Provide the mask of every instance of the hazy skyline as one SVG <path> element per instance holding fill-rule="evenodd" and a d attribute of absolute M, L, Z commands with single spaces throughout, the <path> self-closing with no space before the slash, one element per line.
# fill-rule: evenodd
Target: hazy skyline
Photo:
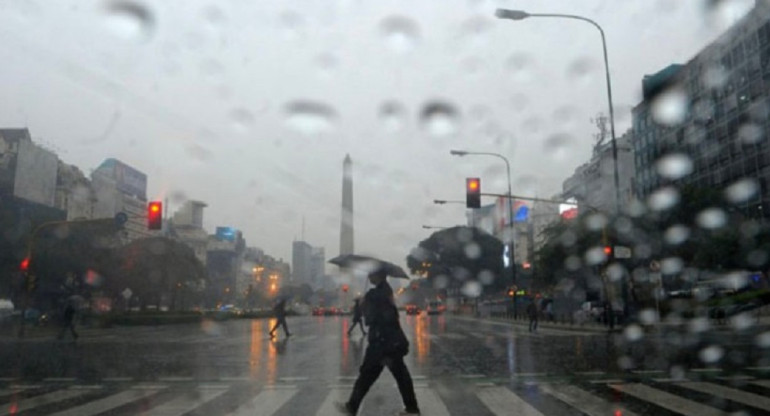
<path fill-rule="evenodd" d="M 326 249 L 327 258 L 338 254 L 342 165 L 346 153 L 353 159 L 356 250 L 403 264 L 408 250 L 430 234 L 421 224 L 450 225 L 465 223 L 463 205 L 434 206 L 432 199 L 463 199 L 464 177 L 480 175 L 485 192 L 506 192 L 505 166 L 497 159 L 478 157 L 454 158 L 448 152 L 454 148 L 502 153 L 511 159 L 514 194 L 548 196 L 561 191 L 561 182 L 590 157 L 594 130 L 589 118 L 607 109 L 600 39 L 594 28 L 584 23 L 550 19 L 503 21 L 494 18 L 495 7 L 584 15 L 598 21 L 606 31 L 619 137 L 630 125 L 630 108 L 641 100 L 641 78 L 672 63 L 684 63 L 725 30 L 754 1 L 533 1 L 442 1 L 439 8 L 435 2 L 341 0 L 333 2 L 227 2 L 183 1 L 153 2 L 75 1 L 37 2 L 19 0 L 0 4 L 0 35 L 6 58 L 0 69 L 0 127 L 28 127 L 33 137 L 88 174 L 107 158 L 116 158 L 148 174 L 148 199 L 171 199 L 171 213 L 187 198 L 206 202 L 205 227 L 232 226 L 242 230 L 248 243 L 289 262 L 292 241 L 300 235 L 304 216 L 306 241 Z"/>

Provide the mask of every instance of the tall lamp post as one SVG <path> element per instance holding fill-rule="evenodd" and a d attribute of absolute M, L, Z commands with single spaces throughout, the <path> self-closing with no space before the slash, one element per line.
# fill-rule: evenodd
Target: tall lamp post
<path fill-rule="evenodd" d="M 605 72 L 611 131 L 611 141 L 614 166 L 615 204 L 615 214 L 620 215 L 620 191 L 617 148 L 614 117 L 611 83 L 606 42 L 604 31 L 598 23 L 588 18 L 582 16 L 566 14 L 536 13 L 529 13 L 521 10 L 497 9 L 495 14 L 499 19 L 518 20 L 523 20 L 531 17 L 558 18 L 578 20 L 586 22 L 594 26 L 600 32 L 602 44 Z"/>
<path fill-rule="evenodd" d="M 502 159 L 506 165 L 508 190 L 507 195 L 507 200 L 509 219 L 509 258 L 511 270 L 511 275 L 512 285 L 515 285 L 516 281 L 516 269 L 514 251 L 515 246 L 514 235 L 514 221 L 512 205 L 512 190 L 511 183 L 510 164 L 507 158 L 501 154 L 489 152 L 479 152 L 459 150 L 450 150 L 451 155 L 461 157 L 471 155 L 492 156 Z M 517 318 L 516 299 L 515 290 L 514 293 L 513 302 L 514 314 L 514 318 Z"/>

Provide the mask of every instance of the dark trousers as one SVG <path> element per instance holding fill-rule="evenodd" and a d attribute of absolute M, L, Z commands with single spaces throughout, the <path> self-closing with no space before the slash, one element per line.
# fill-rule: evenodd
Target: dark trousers
<path fill-rule="evenodd" d="M 57 337 L 59 339 L 63 339 L 68 329 L 72 333 L 73 339 L 77 339 L 78 338 L 78 334 L 75 330 L 75 326 L 74 321 L 69 321 L 71 322 L 65 322 Z"/>
<path fill-rule="evenodd" d="M 529 330 L 530 332 L 537 331 L 538 322 L 538 318 L 536 316 L 534 317 L 530 317 L 529 328 Z"/>
<path fill-rule="evenodd" d="M 366 350 L 364 361 L 360 368 L 360 372 L 355 384 L 348 403 L 349 409 L 356 413 L 364 397 L 381 373 L 384 367 L 387 367 L 396 380 L 405 408 L 409 411 L 418 412 L 418 406 L 411 376 L 403 360 L 403 356 L 388 356 L 383 354 L 379 346 L 370 344 Z"/>
<path fill-rule="evenodd" d="M 283 326 L 283 329 L 286 335 L 289 335 L 288 327 L 286 322 L 286 318 L 284 317 L 277 317 L 277 321 L 276 323 L 270 331 L 270 335 L 273 335 L 276 330 L 277 330 L 279 326 Z"/>
<path fill-rule="evenodd" d="M 348 332 L 347 330 L 348 336 L 354 330 L 357 325 L 360 325 L 360 328 L 363 334 L 366 335 L 366 330 L 365 332 L 364 326 L 360 317 L 356 319 L 354 316 L 353 321 L 353 325 L 349 328 Z"/>

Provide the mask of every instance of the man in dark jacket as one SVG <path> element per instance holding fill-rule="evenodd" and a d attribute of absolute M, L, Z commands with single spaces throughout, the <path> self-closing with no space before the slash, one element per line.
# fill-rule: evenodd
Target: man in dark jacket
<path fill-rule="evenodd" d="M 355 416 L 364 397 L 381 373 L 384 367 L 388 368 L 396 380 L 405 408 L 401 415 L 411 415 L 420 414 L 410 373 L 404 363 L 403 358 L 408 352 L 408 342 L 400 326 L 398 312 L 394 301 L 392 288 L 386 281 L 386 274 L 384 270 L 379 270 L 369 274 L 369 281 L 375 286 L 366 293 L 363 303 L 363 312 L 366 325 L 369 327 L 368 344 L 360 371 L 349 400 L 345 403 L 338 403 L 337 407 L 342 413 Z"/>
<path fill-rule="evenodd" d="M 68 329 L 71 333 L 74 340 L 77 340 L 78 336 L 77 332 L 75 330 L 75 326 L 74 319 L 76 310 L 75 309 L 71 302 L 68 301 L 65 306 L 63 313 L 62 329 L 60 331 L 57 337 L 59 339 L 63 339 Z"/>
<path fill-rule="evenodd" d="M 362 312 L 360 303 L 358 298 L 354 300 L 353 312 L 352 325 L 347 332 L 348 337 L 357 325 L 359 325 L 362 332 L 365 337 L 367 334 L 364 328 L 364 325 L 362 321 Z"/>
<path fill-rule="evenodd" d="M 274 311 L 277 321 L 273 327 L 270 331 L 271 338 L 275 336 L 275 332 L 282 324 L 286 337 L 290 336 L 291 334 L 288 329 L 286 321 L 286 313 L 285 308 L 286 300 L 285 298 L 278 301 L 278 302 L 274 307 Z"/>

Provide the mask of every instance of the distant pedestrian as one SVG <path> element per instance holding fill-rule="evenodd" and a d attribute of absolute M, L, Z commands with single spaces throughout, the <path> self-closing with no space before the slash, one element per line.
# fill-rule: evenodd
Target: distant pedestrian
<path fill-rule="evenodd" d="M 79 336 L 75 330 L 75 325 L 74 321 L 75 313 L 75 309 L 71 302 L 68 301 L 65 307 L 63 312 L 63 316 L 62 327 L 57 337 L 59 339 L 63 339 L 68 329 L 71 333 L 74 340 L 77 340 Z"/>
<path fill-rule="evenodd" d="M 545 309 L 545 314 L 546 318 L 549 322 L 553 322 L 554 320 L 553 307 L 553 300 L 548 300 Z"/>
<path fill-rule="evenodd" d="M 347 332 L 348 337 L 357 325 L 360 325 L 360 329 L 365 337 L 367 334 L 364 328 L 364 325 L 362 321 L 362 312 L 360 302 L 358 298 L 354 300 L 353 312 L 352 325 Z"/>
<path fill-rule="evenodd" d="M 527 305 L 526 312 L 529 318 L 529 332 L 537 332 L 538 320 L 538 308 L 536 304 L 534 299 Z"/>
<path fill-rule="evenodd" d="M 355 383 L 349 400 L 344 403 L 336 403 L 338 410 L 347 415 L 356 415 L 362 400 L 381 373 L 384 367 L 388 368 L 396 380 L 405 409 L 399 414 L 404 415 L 419 415 L 420 413 L 411 376 L 402 358 L 408 353 L 409 343 L 399 323 L 398 311 L 395 305 L 392 288 L 386 281 L 387 274 L 383 269 L 369 273 L 369 281 L 375 286 L 366 293 L 363 303 L 363 313 L 366 324 L 369 328 L 368 343 L 358 377 Z"/>
<path fill-rule="evenodd" d="M 286 299 L 284 298 L 277 302 L 273 309 L 275 316 L 277 320 L 275 324 L 269 333 L 272 339 L 275 335 L 275 333 L 279 326 L 282 326 L 286 336 L 291 336 L 286 321 L 286 308 L 285 310 L 286 303 Z"/>

